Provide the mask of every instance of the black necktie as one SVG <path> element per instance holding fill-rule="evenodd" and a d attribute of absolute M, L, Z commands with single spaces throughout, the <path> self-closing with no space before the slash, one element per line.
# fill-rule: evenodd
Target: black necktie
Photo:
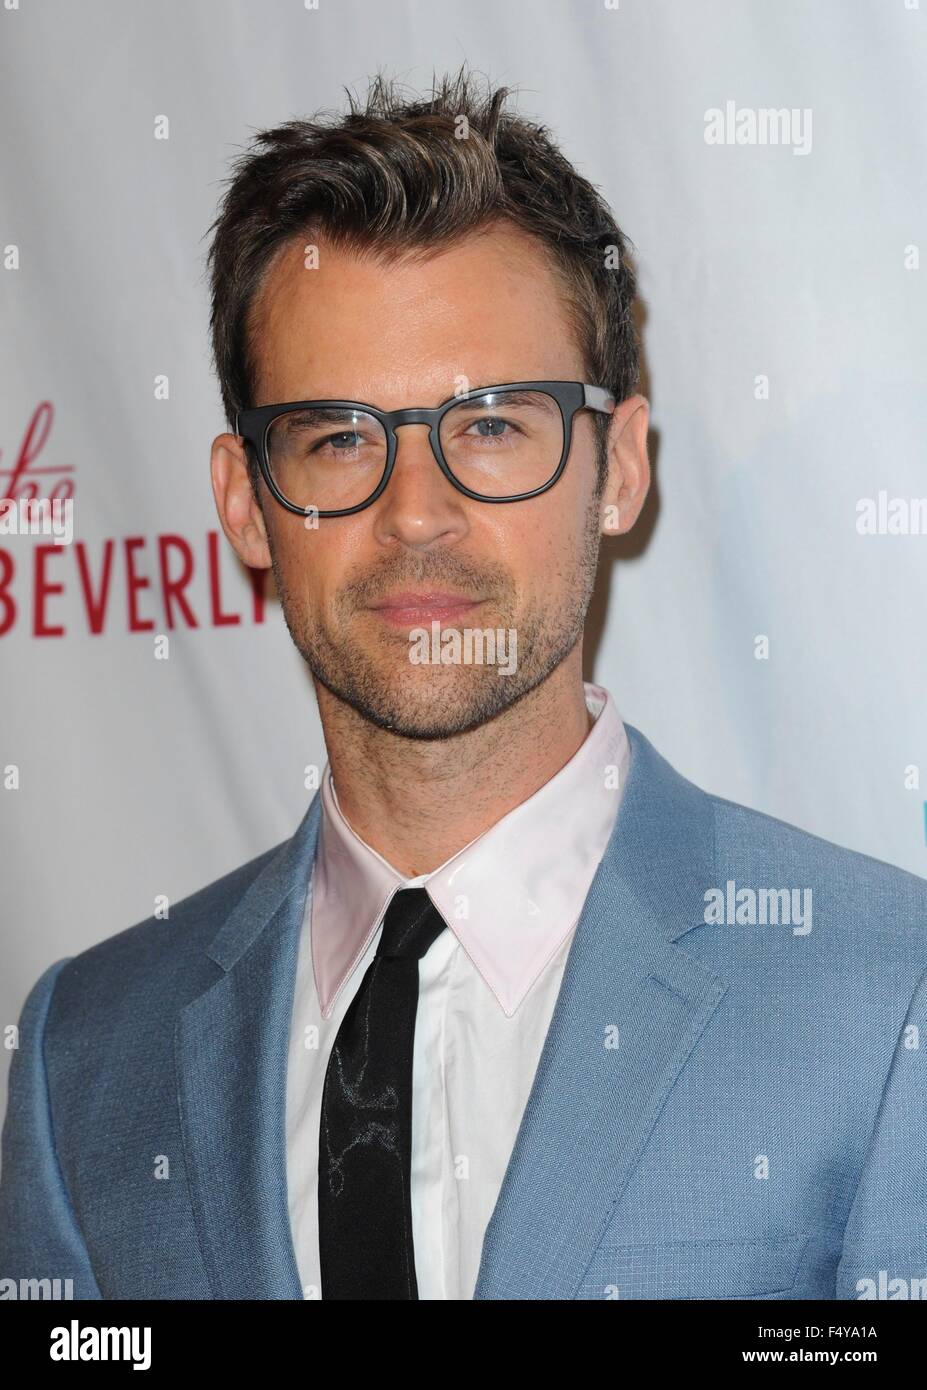
<path fill-rule="evenodd" d="M 322 1299 L 418 1299 L 413 1247 L 410 1199 L 413 1041 L 419 987 L 418 962 L 446 925 L 423 887 L 397 890 L 388 906 L 377 951 L 339 1027 L 328 1064 L 323 1091 L 320 1128 L 318 1202 Z"/>

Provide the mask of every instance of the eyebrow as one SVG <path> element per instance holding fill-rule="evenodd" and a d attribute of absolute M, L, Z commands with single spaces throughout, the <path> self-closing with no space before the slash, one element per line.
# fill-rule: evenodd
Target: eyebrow
<path fill-rule="evenodd" d="M 298 425 L 311 425 L 329 423 L 340 423 L 357 413 L 356 408 L 351 406 L 334 406 L 319 408 L 309 408 L 303 407 L 292 410 L 281 417 L 287 420 L 289 424 Z"/>
<path fill-rule="evenodd" d="M 526 391 L 522 390 L 510 391 L 502 390 L 491 392 L 497 399 L 492 404 L 505 405 L 534 405 L 546 410 L 557 410 L 556 402 L 550 397 L 538 391 Z M 468 395 L 478 395 L 487 388 L 475 388 Z M 470 403 L 465 398 L 461 398 L 463 404 Z M 481 402 L 471 402 L 477 405 Z"/>

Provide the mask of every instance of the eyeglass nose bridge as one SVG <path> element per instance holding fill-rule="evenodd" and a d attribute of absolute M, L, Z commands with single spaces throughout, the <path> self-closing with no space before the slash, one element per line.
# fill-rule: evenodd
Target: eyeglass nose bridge
<path fill-rule="evenodd" d="M 381 495 L 392 478 L 398 455 L 399 437 L 395 430 L 400 426 L 416 424 L 429 426 L 428 438 L 434 460 L 444 477 L 459 491 L 466 491 L 453 476 L 443 456 L 438 434 L 439 419 L 444 412 L 441 406 L 429 408 L 405 408 L 390 412 L 381 412 L 381 419 L 387 427 L 388 445 L 386 466 L 383 475 L 371 501 Z"/>
<path fill-rule="evenodd" d="M 391 412 L 385 412 L 384 417 L 394 428 L 400 425 L 411 424 L 425 424 L 432 428 L 441 412 L 440 408 L 407 408 Z"/>

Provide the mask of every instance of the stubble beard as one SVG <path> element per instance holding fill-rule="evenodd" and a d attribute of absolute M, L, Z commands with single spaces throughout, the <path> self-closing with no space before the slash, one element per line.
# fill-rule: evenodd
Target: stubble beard
<path fill-rule="evenodd" d="M 504 567 L 470 567 L 448 552 L 404 556 L 390 571 L 349 585 L 338 595 L 336 621 L 330 628 L 312 620 L 303 596 L 286 585 L 271 544 L 273 574 L 288 630 L 315 681 L 372 725 L 402 737 L 419 740 L 443 740 L 484 725 L 543 683 L 575 647 L 581 636 L 597 572 L 600 535 L 599 490 L 590 503 L 575 567 L 565 587 L 565 603 L 554 613 L 534 603 L 515 621 L 514 583 Z M 404 584 L 419 585 L 428 583 L 491 596 L 488 602 L 472 610 L 471 627 L 501 629 L 516 632 L 517 664 L 514 673 L 501 675 L 497 664 L 412 664 L 408 633 L 377 633 L 369 646 L 352 635 L 362 623 L 366 631 L 379 622 L 364 611 L 366 602 Z"/>

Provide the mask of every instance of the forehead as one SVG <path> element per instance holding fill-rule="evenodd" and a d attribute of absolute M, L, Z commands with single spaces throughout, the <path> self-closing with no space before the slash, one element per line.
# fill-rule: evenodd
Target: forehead
<path fill-rule="evenodd" d="M 387 259 L 299 236 L 282 245 L 262 281 L 251 314 L 251 344 L 259 376 L 255 404 L 324 397 L 361 399 L 384 408 L 440 403 L 461 387 L 517 380 L 582 379 L 582 357 L 571 326 L 564 286 L 539 240 L 506 223 L 494 225 L 427 254 L 412 252 Z M 317 257 L 307 259 L 307 246 L 317 246 Z"/>

